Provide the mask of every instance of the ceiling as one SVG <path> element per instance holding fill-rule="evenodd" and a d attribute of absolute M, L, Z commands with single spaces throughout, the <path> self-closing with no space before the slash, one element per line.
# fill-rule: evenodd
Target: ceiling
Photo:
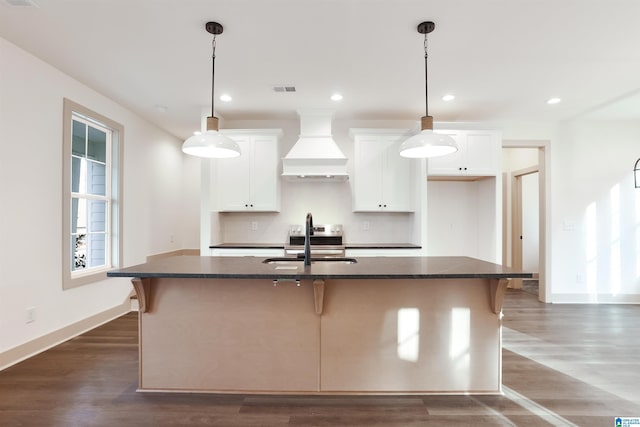
<path fill-rule="evenodd" d="M 218 21 L 225 29 L 217 39 L 215 76 L 216 114 L 223 119 L 294 119 L 298 108 L 335 108 L 337 119 L 401 119 L 418 121 L 424 113 L 424 37 L 415 30 L 420 21 L 433 20 L 437 27 L 429 36 L 429 111 L 436 121 L 492 122 L 510 120 L 556 121 L 577 118 L 640 120 L 640 1 L 631 0 L 170 0 L 0 0 L 0 36 L 130 109 L 183 140 L 200 127 L 200 115 L 211 106 L 211 36 L 204 28 L 206 21 Z M 296 93 L 274 93 L 273 85 L 295 85 Z M 216 98 L 225 92 L 234 98 L 225 104 Z M 563 99 L 559 104 L 547 105 L 545 101 L 553 96 Z M 329 99 L 335 91 L 345 97 L 339 103 Z M 447 93 L 457 97 L 447 103 L 440 98 Z M 14 6 L 32 1 L 35 5 Z"/>

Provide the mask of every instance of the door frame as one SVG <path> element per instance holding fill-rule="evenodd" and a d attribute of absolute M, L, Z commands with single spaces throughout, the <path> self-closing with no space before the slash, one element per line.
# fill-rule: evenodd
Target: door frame
<path fill-rule="evenodd" d="M 550 140 L 503 140 L 503 148 L 536 148 L 538 151 L 538 161 L 537 170 L 539 174 L 539 278 L 538 276 L 539 288 L 538 299 L 542 302 L 546 302 L 550 301 L 552 292 L 552 284 L 547 282 L 547 272 L 551 270 L 550 248 L 548 246 L 551 241 L 548 230 L 547 224 L 550 220 L 549 216 L 550 212 L 549 204 L 550 182 L 548 175 L 550 168 Z M 503 232 L 507 227 L 507 215 L 503 215 Z M 507 240 L 506 233 L 503 233 L 503 246 L 505 249 Z M 503 250 L 503 261 L 506 266 L 506 255 Z M 507 206 L 503 205 L 503 211 L 507 209 Z"/>

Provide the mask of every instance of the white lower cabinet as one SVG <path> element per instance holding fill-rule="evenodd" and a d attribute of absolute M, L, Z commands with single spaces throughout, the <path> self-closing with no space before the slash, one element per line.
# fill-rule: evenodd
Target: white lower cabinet
<path fill-rule="evenodd" d="M 209 256 L 244 256 L 265 257 L 263 258 L 272 257 L 284 257 L 284 249 L 267 249 L 245 248 L 210 248 Z"/>
<path fill-rule="evenodd" d="M 406 257 L 421 256 L 423 255 L 421 249 L 410 249 L 346 249 L 346 256 L 355 258 L 362 257 Z"/>
<path fill-rule="evenodd" d="M 215 165 L 217 182 L 216 189 L 216 197 L 218 212 L 238 212 L 251 211 L 276 212 L 280 210 L 280 179 L 278 171 L 278 165 L 280 160 L 278 143 L 278 139 L 281 134 L 281 130 L 230 130 L 222 132 L 240 145 L 241 153 L 239 157 L 228 159 L 217 159 Z"/>
<path fill-rule="evenodd" d="M 398 147 L 407 137 L 407 132 L 403 130 L 367 129 L 351 129 L 350 134 L 354 142 L 353 212 L 410 212 L 414 210 L 412 196 L 413 192 L 414 160 L 402 157 L 398 154 Z"/>

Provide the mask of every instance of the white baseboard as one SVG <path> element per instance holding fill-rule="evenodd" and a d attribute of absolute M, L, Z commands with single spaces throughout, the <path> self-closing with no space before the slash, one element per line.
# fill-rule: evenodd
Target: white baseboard
<path fill-rule="evenodd" d="M 555 293 L 551 295 L 549 302 L 555 303 L 578 304 L 640 304 L 640 294 L 620 294 L 616 295 L 608 294 L 563 294 Z"/>
<path fill-rule="evenodd" d="M 0 353 L 0 371 L 49 349 L 110 321 L 131 311 L 131 301 L 127 298 L 122 304 L 89 317 L 30 341 Z"/>
<path fill-rule="evenodd" d="M 146 258 L 147 262 L 152 261 L 159 259 L 176 256 L 186 256 L 190 255 L 195 256 L 200 256 L 200 249 L 180 249 L 173 251 L 167 252 L 150 255 Z"/>

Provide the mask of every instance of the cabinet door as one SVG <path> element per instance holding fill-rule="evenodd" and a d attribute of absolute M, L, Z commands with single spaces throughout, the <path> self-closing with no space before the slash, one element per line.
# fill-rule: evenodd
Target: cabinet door
<path fill-rule="evenodd" d="M 252 143 L 253 151 L 252 155 L 251 198 L 252 210 L 259 211 L 279 211 L 280 205 L 278 164 L 279 158 L 277 138 L 272 136 L 254 136 Z"/>
<path fill-rule="evenodd" d="M 399 146 L 402 142 L 403 138 L 393 137 L 385 137 L 383 141 L 384 148 L 384 156 L 382 190 L 384 211 L 405 212 L 412 211 L 413 173 L 413 165 L 415 161 L 412 159 L 403 157 L 399 155 Z"/>
<path fill-rule="evenodd" d="M 467 135 L 461 132 L 438 132 L 450 136 L 455 140 L 458 146 L 458 151 L 448 155 L 427 159 L 428 171 L 429 175 L 453 176 L 463 174 L 466 161 L 466 155 Z"/>
<path fill-rule="evenodd" d="M 217 199 L 219 211 L 244 211 L 248 209 L 250 204 L 251 178 L 251 160 L 252 158 L 250 137 L 234 137 L 232 139 L 237 142 L 241 150 L 241 154 L 239 157 L 227 159 L 219 159 L 215 161 L 215 166 L 217 173 Z"/>
<path fill-rule="evenodd" d="M 472 175 L 491 176 L 500 173 L 500 141 L 498 141 L 495 133 L 481 133 L 471 132 L 467 135 L 466 156 L 467 174 Z"/>
<path fill-rule="evenodd" d="M 500 152 L 501 144 L 498 132 L 488 130 L 484 131 L 457 131 L 453 132 L 445 131 L 441 132 L 453 137 L 456 141 L 459 148 L 457 152 L 449 155 L 428 159 L 428 174 L 432 176 L 492 176 L 500 174 Z"/>
<path fill-rule="evenodd" d="M 386 148 L 376 136 L 368 137 L 356 137 L 355 146 L 355 170 L 354 183 L 353 206 L 353 211 L 379 211 L 383 209 L 383 197 L 382 193 L 383 171 L 383 166 Z"/>
<path fill-rule="evenodd" d="M 246 249 L 224 248 L 210 248 L 209 253 L 210 256 L 217 256 L 238 257 L 242 256 L 263 257 L 284 257 L 284 249 Z"/>

